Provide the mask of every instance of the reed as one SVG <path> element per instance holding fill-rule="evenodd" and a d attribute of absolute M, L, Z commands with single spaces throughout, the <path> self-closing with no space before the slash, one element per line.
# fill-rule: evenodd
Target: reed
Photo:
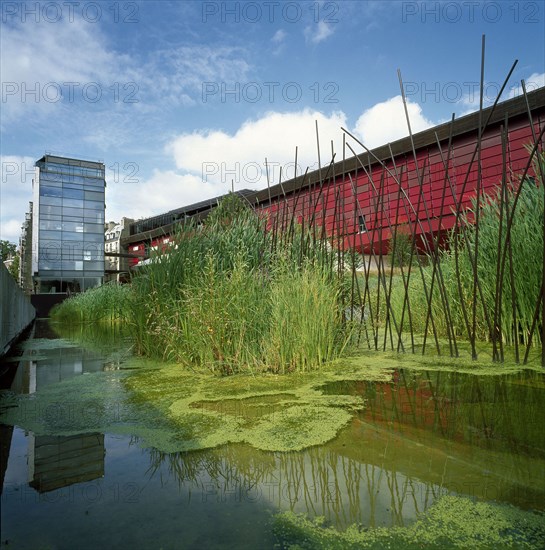
<path fill-rule="evenodd" d="M 130 286 L 113 283 L 108 283 L 99 287 L 91 289 L 83 293 L 75 294 L 56 306 L 51 311 L 51 318 L 56 321 L 67 323 L 115 323 L 126 322 L 129 314 Z"/>
<path fill-rule="evenodd" d="M 282 373 L 314 369 L 340 355 L 351 335 L 342 315 L 344 295 L 340 281 L 345 275 L 338 268 L 338 250 L 319 243 L 311 231 L 290 224 L 289 229 L 267 227 L 268 219 L 259 216 L 233 195 L 229 197 L 216 208 L 202 228 L 190 222 L 180 226 L 171 247 L 157 253 L 133 282 L 131 326 L 137 350 L 143 354 L 181 362 L 189 366 L 204 366 L 219 374 L 265 370 Z"/>

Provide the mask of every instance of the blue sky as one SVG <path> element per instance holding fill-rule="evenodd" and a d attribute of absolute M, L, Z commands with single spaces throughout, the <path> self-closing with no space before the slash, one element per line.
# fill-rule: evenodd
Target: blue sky
<path fill-rule="evenodd" d="M 0 40 L 2 93 L 0 126 L 2 169 L 0 196 L 0 238 L 16 242 L 31 194 L 33 162 L 47 151 L 104 161 L 107 167 L 107 219 L 117 220 L 122 216 L 145 217 L 226 192 L 230 187 L 259 189 L 266 186 L 265 158 L 272 183 L 293 176 L 294 152 L 297 145 L 299 170 L 317 166 L 316 120 L 319 128 L 321 163 L 328 164 L 332 149 L 342 158 L 342 125 L 371 148 L 407 135 L 397 71 L 402 70 L 413 133 L 477 109 L 482 35 L 486 34 L 485 103 L 493 101 L 515 58 L 519 60 L 505 96 L 520 94 L 520 80 L 525 79 L 529 90 L 545 84 L 545 6 L 542 1 L 474 2 L 349 2 L 270 2 L 84 2 L 3 2 Z"/>

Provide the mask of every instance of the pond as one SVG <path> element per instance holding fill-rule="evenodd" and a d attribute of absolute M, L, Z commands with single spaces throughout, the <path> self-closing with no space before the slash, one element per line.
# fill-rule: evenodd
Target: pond
<path fill-rule="evenodd" d="M 130 342 L 121 335 L 84 340 L 81 334 L 61 338 L 46 322 L 40 320 L 15 356 L 2 363 L 1 418 L 2 546 L 25 549 L 120 548 L 269 548 L 290 543 L 278 539 L 273 528 L 275 515 L 289 510 L 311 518 L 324 517 L 325 524 L 342 531 L 356 523 L 360 531 L 374 527 L 407 527 L 447 495 L 462 496 L 470 502 L 497 503 L 532 515 L 545 509 L 545 375 L 533 369 L 504 375 L 471 374 L 446 370 L 369 369 L 369 376 L 350 368 L 346 377 L 335 375 L 250 380 L 208 379 L 201 386 L 193 372 L 176 379 L 179 367 L 159 365 L 131 356 Z M 535 548 L 543 544 L 542 534 L 532 540 Z M 293 438 L 274 429 L 293 430 Z"/>

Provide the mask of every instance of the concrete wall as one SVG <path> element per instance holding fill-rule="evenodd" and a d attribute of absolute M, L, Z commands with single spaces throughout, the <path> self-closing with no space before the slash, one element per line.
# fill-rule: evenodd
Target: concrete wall
<path fill-rule="evenodd" d="M 35 310 L 30 301 L 2 263 L 0 261 L 0 356 L 5 355 L 13 342 L 32 321 L 35 317 Z"/>

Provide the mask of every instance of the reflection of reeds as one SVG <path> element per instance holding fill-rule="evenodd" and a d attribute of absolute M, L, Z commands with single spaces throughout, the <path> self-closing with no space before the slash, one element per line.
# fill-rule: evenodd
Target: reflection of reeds
<path fill-rule="evenodd" d="M 399 371 L 390 383 L 346 382 L 327 391 L 362 394 L 369 404 L 354 423 L 329 444 L 295 453 L 272 453 L 257 451 L 246 445 L 226 445 L 216 450 L 167 454 L 151 449 L 149 475 L 173 477 L 187 495 L 203 495 L 223 502 L 231 498 L 243 499 L 251 493 L 254 502 L 261 501 L 278 509 L 323 516 L 339 527 L 357 523 L 367 526 L 406 525 L 444 494 L 457 493 L 508 502 L 524 507 L 539 507 L 545 488 L 543 481 L 543 436 L 539 426 L 526 420 L 540 414 L 543 389 L 542 374 L 530 371 L 507 377 L 501 376 L 481 377 L 453 372 L 423 372 L 418 374 Z"/>

